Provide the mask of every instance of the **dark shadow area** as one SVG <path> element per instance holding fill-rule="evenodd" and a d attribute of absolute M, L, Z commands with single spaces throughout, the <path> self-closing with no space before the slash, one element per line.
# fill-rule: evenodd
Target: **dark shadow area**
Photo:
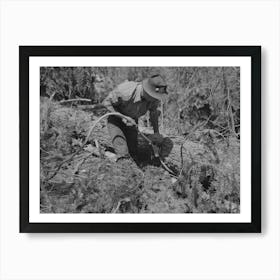
<path fill-rule="evenodd" d="M 138 135 L 138 145 L 137 156 L 136 160 L 138 165 L 142 167 L 149 165 L 160 166 L 161 164 L 159 158 L 155 156 L 152 146 L 140 135 Z M 156 144 L 159 149 L 159 154 L 162 160 L 169 156 L 169 155 L 172 150 L 174 145 L 172 140 L 168 137 L 162 137 L 161 142 Z M 154 135 L 152 134 L 144 134 L 153 142 L 154 138 L 153 140 Z"/>

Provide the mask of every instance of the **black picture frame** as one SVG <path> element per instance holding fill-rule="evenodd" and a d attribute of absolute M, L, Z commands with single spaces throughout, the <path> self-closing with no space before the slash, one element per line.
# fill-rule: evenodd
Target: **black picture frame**
<path fill-rule="evenodd" d="M 19 46 L 19 95 L 20 105 L 19 109 L 20 123 L 20 232 L 23 233 L 79 233 L 188 233 L 250 233 L 261 233 L 261 46 Z M 251 56 L 251 167 L 251 223 L 31 223 L 29 220 L 29 178 L 30 174 L 29 165 L 29 143 L 29 98 L 33 98 L 29 94 L 29 58 L 35 56 L 143 56 Z"/>

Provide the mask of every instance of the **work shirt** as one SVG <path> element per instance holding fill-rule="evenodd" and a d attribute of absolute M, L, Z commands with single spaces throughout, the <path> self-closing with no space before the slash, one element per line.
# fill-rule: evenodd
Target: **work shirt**
<path fill-rule="evenodd" d="M 142 116 L 148 111 L 150 111 L 150 117 L 157 117 L 158 115 L 157 107 L 159 106 L 159 102 L 160 101 L 156 100 L 152 102 L 146 100 L 142 98 L 143 87 L 141 83 L 137 83 L 132 81 L 126 81 L 121 84 L 109 94 L 103 102 L 103 105 L 107 107 L 112 112 L 112 106 L 114 110 L 132 118 L 135 120 Z"/>

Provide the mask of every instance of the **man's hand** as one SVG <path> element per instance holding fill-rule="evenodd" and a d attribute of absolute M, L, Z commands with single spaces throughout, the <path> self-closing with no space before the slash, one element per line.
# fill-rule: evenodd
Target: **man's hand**
<path fill-rule="evenodd" d="M 163 141 L 163 137 L 160 133 L 156 132 L 158 133 L 154 133 L 152 136 L 152 142 L 155 144 L 161 144 Z"/>
<path fill-rule="evenodd" d="M 135 120 L 130 117 L 125 117 L 127 118 L 122 118 L 123 123 L 124 123 L 128 126 L 136 126 L 136 124 Z"/>

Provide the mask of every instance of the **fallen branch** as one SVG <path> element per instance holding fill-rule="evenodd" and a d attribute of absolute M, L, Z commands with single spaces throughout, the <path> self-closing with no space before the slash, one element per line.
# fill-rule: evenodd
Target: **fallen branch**
<path fill-rule="evenodd" d="M 91 102 L 92 100 L 91 99 L 79 98 L 80 99 L 75 99 L 61 100 L 59 103 L 61 104 L 71 102 L 77 102 L 81 101 L 86 102 Z"/>

